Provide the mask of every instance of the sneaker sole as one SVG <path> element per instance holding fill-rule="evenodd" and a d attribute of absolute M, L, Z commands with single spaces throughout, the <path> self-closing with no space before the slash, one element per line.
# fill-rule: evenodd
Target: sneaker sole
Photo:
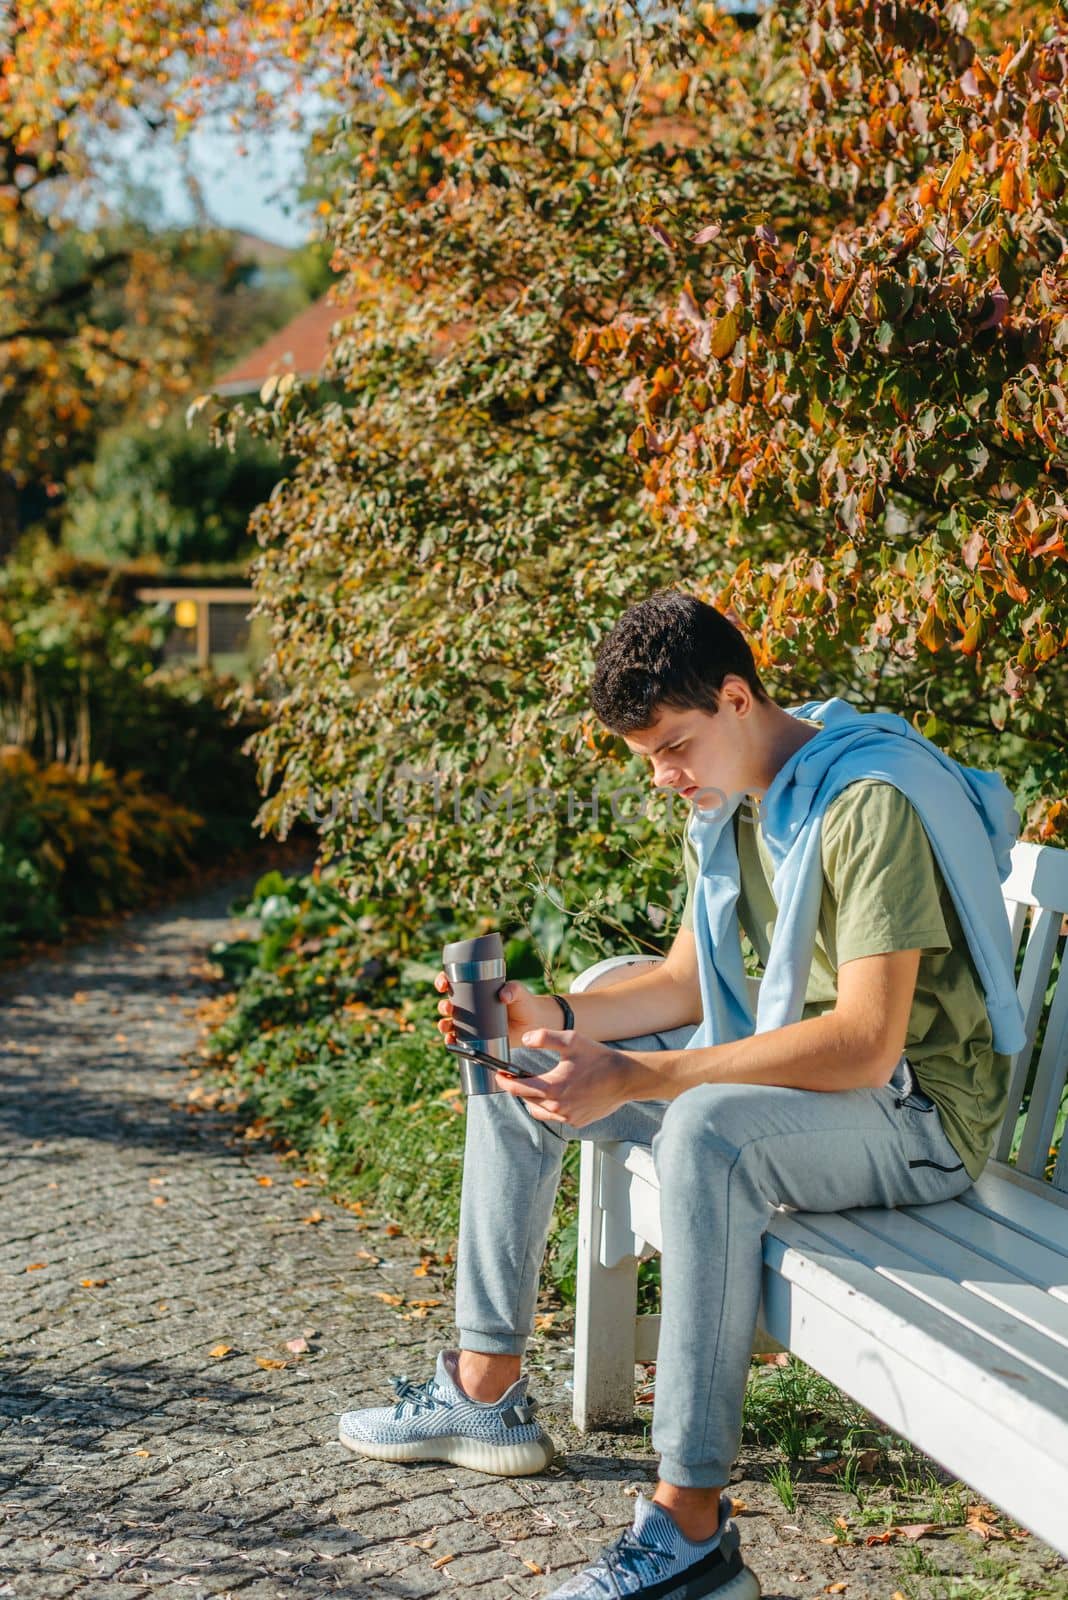
<path fill-rule="evenodd" d="M 714 1588 L 702 1587 L 693 1584 L 681 1586 L 664 1600 L 702 1600 L 704 1596 L 711 1600 L 757 1600 L 762 1594 L 761 1584 L 750 1568 L 746 1567 L 727 1583 Z"/>
<path fill-rule="evenodd" d="M 339 1441 L 353 1453 L 388 1462 L 441 1461 L 484 1473 L 503 1476 L 523 1476 L 541 1471 L 553 1461 L 557 1453 L 555 1445 L 546 1435 L 543 1439 L 507 1446 L 495 1446 L 463 1436 L 444 1436 L 420 1441 L 384 1443 L 354 1439 L 339 1430 Z"/>

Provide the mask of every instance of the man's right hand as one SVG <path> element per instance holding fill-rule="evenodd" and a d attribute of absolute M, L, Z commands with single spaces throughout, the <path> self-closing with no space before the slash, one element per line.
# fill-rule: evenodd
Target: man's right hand
<path fill-rule="evenodd" d="M 560 1007 L 551 996 L 536 994 L 515 979 L 507 979 L 498 994 L 507 1005 L 509 1045 L 512 1050 L 519 1048 L 523 1033 L 534 1027 L 558 1027 L 562 1020 Z M 446 1042 L 455 1042 L 456 1036 L 453 1021 L 453 1007 L 449 982 L 445 971 L 440 971 L 434 981 L 434 987 L 446 997 L 438 1002 L 437 1010 L 441 1019 L 436 1026 Z"/>

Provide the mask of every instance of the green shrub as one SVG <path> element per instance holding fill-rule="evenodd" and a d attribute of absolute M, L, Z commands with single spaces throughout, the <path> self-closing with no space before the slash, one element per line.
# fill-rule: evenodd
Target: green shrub
<path fill-rule="evenodd" d="M 146 792 L 137 774 L 120 775 L 98 763 L 79 773 L 57 761 L 43 766 L 24 750 L 4 749 L 0 751 L 0 892 L 0 951 L 16 949 L 19 939 L 56 936 L 71 916 L 97 915 L 139 903 L 150 885 L 190 866 L 189 849 L 203 821 L 197 814 L 167 798 Z"/>
<path fill-rule="evenodd" d="M 237 986 L 230 1013 L 210 1036 L 213 1077 L 239 1094 L 243 1112 L 295 1148 L 338 1196 L 372 1203 L 408 1230 L 445 1248 L 457 1232 L 464 1136 L 463 1100 L 456 1066 L 436 1031 L 438 993 L 431 986 L 442 944 L 460 931 L 443 917 L 419 928 L 406 957 L 391 949 L 392 917 L 369 899 L 349 900 L 338 886 L 340 873 L 321 870 L 290 880 L 275 871 L 264 876 L 237 910 L 257 912 L 262 922 L 256 938 L 219 944 L 212 955 Z M 577 1196 L 577 1150 L 574 1144 L 565 1157 L 562 1204 L 550 1246 L 549 1269 L 566 1295 L 574 1294 L 574 1231 L 566 1217 Z M 510 974 L 533 980 L 543 967 L 538 942 L 529 933 L 515 932 L 505 944 Z"/>

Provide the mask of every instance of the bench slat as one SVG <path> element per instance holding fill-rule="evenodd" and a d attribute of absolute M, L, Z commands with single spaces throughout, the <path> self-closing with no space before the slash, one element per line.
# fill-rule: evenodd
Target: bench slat
<path fill-rule="evenodd" d="M 801 1283 L 858 1328 L 858 1336 L 871 1338 L 938 1379 L 942 1386 L 990 1417 L 1040 1438 L 1044 1452 L 1068 1472 L 1068 1407 L 1064 1388 L 979 1333 L 808 1227 L 822 1213 L 777 1214 L 772 1220 L 765 1243 L 766 1276 L 779 1274 L 788 1283 Z M 779 1341 L 796 1350 L 797 1329 L 770 1318 L 764 1326 Z"/>
<path fill-rule="evenodd" d="M 1043 1178 L 1064 1085 L 1068 1060 L 1068 962 L 1063 961 L 1047 1020 L 1045 1034 L 1017 1159 L 1017 1168 L 1037 1178 Z"/>
<path fill-rule="evenodd" d="M 1068 1306 L 1004 1265 L 998 1266 L 926 1223 L 922 1207 L 909 1212 L 877 1207 L 849 1209 L 842 1214 L 876 1240 L 888 1241 L 917 1262 L 934 1269 L 969 1293 L 1027 1323 L 1032 1329 L 1068 1348 Z M 1068 1385 L 1068 1357 L 1061 1348 L 1064 1380 Z M 881 1260 L 878 1242 L 874 1242 L 873 1253 Z"/>
<path fill-rule="evenodd" d="M 1011 1371 L 1015 1382 L 1041 1385 L 1052 1408 L 1063 1412 L 1068 1438 L 1068 1366 L 1062 1345 L 1022 1323 L 1012 1314 L 968 1292 L 960 1284 L 927 1268 L 889 1241 L 877 1238 L 841 1213 L 798 1212 L 791 1218 L 845 1257 L 851 1257 L 881 1278 L 886 1278 L 942 1319 L 942 1338 L 954 1344 L 962 1328 L 988 1343 L 988 1364 Z"/>
<path fill-rule="evenodd" d="M 884 1280 L 878 1285 L 881 1298 L 878 1308 L 866 1296 L 862 1279 L 846 1290 L 834 1273 L 773 1239 L 769 1240 L 775 1270 L 765 1271 L 763 1322 L 765 1329 L 893 1428 L 1062 1553 L 1068 1555 L 1064 1508 L 1068 1500 L 1068 1461 L 1051 1456 L 1046 1417 L 1028 1398 L 1010 1395 L 994 1410 L 989 1403 L 1004 1381 L 987 1375 L 977 1362 L 959 1375 L 956 1388 L 947 1386 L 938 1331 L 926 1339 L 909 1337 L 916 1304 L 906 1298 L 896 1321 L 885 1297 L 902 1292 Z"/>
<path fill-rule="evenodd" d="M 1058 1207 L 1057 1197 L 1051 1194 L 1036 1194 L 988 1166 L 976 1182 L 959 1197 L 960 1202 L 985 1215 L 1007 1224 L 1035 1242 L 1058 1252 L 1068 1258 L 1068 1207 Z M 1058 1210 L 1063 1218 L 1061 1225 L 1057 1224 Z"/>
<path fill-rule="evenodd" d="M 914 1217 L 930 1228 L 937 1228 L 949 1238 L 958 1241 L 997 1266 L 1011 1266 L 1021 1275 L 1061 1300 L 1068 1300 L 1068 1258 L 1046 1244 L 1038 1244 L 998 1218 L 964 1204 L 958 1199 L 923 1206 L 900 1208 L 900 1214 Z"/>
<path fill-rule="evenodd" d="M 995 1159 L 1006 1161 L 1010 1154 L 1017 1118 L 1021 1105 L 1053 959 L 1056 949 L 1062 917 L 1061 911 L 1043 907 L 1035 913 L 1029 931 L 1018 988 L 1018 993 L 1023 1011 L 1027 1042 L 1013 1059 L 1004 1118 L 994 1150 Z"/>

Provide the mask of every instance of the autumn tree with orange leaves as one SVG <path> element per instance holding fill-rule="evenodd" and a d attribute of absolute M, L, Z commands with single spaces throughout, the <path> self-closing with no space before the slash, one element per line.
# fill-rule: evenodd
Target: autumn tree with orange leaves
<path fill-rule="evenodd" d="M 119 417 L 136 403 L 142 417 L 160 416 L 188 387 L 206 335 L 191 279 L 174 256 L 134 237 L 115 243 L 106 230 L 74 229 L 59 203 L 89 184 L 108 135 L 136 118 L 149 129 L 183 129 L 208 110 L 230 105 L 252 123 L 257 116 L 278 115 L 279 91 L 291 88 L 313 50 L 319 26 L 304 1 L 170 0 L 164 7 L 145 0 L 117 7 L 104 0 L 52 0 L 48 6 L 5 0 L 0 5 L 0 552 L 10 546 L 14 531 L 14 491 L 28 482 L 60 473 L 80 439 L 100 416 Z"/>
<path fill-rule="evenodd" d="M 310 808 L 353 883 L 391 906 L 401 946 L 420 908 L 515 922 L 541 892 L 593 943 L 661 945 L 680 902 L 682 813 L 590 805 L 594 783 L 648 785 L 647 773 L 595 724 L 586 699 L 594 647 L 624 605 L 673 582 L 728 607 L 750 632 L 769 683 L 787 701 L 840 692 L 861 707 L 898 710 L 960 759 L 1002 767 L 1037 837 L 1065 835 L 1064 661 L 1068 638 L 1065 538 L 1066 26 L 1059 6 L 945 8 L 928 0 L 800 0 L 748 14 L 698 6 L 438 4 L 345 0 L 347 86 L 330 153 L 338 181 L 330 231 L 356 307 L 339 320 L 327 390 L 286 380 L 222 421 L 271 434 L 299 464 L 258 517 L 257 581 L 276 632 L 272 668 L 285 689 L 258 744 L 262 778 L 277 785 L 261 816 L 280 833 Z M 478 784 L 488 797 L 477 820 L 469 807 Z"/>

